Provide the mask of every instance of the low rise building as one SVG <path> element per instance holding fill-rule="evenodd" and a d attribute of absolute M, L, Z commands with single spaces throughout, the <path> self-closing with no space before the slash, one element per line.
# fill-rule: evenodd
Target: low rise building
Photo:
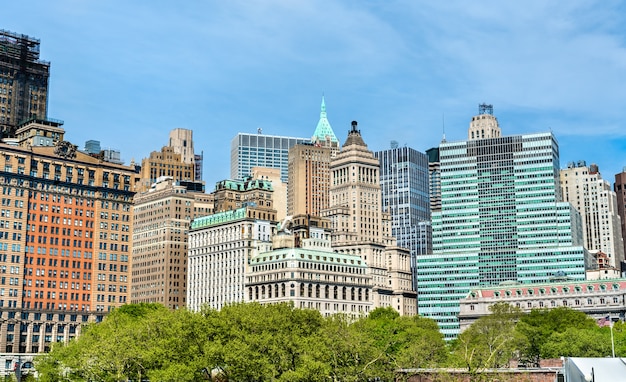
<path fill-rule="evenodd" d="M 624 320 L 626 312 L 626 279 L 618 279 L 594 280 L 556 280 L 550 283 L 534 284 L 504 283 L 500 286 L 480 288 L 471 290 L 466 297 L 460 300 L 460 312 L 458 317 L 462 331 L 471 325 L 476 319 L 490 314 L 489 307 L 497 303 L 504 302 L 520 308 L 524 312 L 529 312 L 534 309 L 565 307 L 581 311 L 597 319 L 609 317 L 613 320 Z"/>
<path fill-rule="evenodd" d="M 293 231 L 288 227 L 282 226 L 280 232 L 273 237 L 273 249 L 252 257 L 246 279 L 247 301 L 256 301 L 263 304 L 270 303 L 291 302 L 298 308 L 319 310 L 324 316 L 340 313 L 356 317 L 368 314 L 373 307 L 372 288 L 372 277 L 364 260 L 357 255 L 333 252 L 331 247 L 330 230 L 319 226 L 301 226 L 303 235 Z"/>

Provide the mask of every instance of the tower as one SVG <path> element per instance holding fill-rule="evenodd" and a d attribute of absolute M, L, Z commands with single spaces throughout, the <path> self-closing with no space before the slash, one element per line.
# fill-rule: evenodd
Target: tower
<path fill-rule="evenodd" d="M 487 104 L 479 104 L 479 112 L 477 116 L 472 117 L 468 134 L 468 140 L 491 138 L 496 138 L 501 136 L 501 131 L 497 119 L 493 114 L 493 105 Z"/>
<path fill-rule="evenodd" d="M 388 212 L 383 212 L 381 200 L 380 169 L 378 160 L 365 143 L 357 126 L 357 122 L 353 121 L 346 140 L 335 158 L 331 161 L 330 206 L 323 214 L 331 220 L 333 249 L 340 253 L 358 254 L 365 261 L 373 275 L 373 307 L 392 307 L 403 315 L 417 315 L 415 295 L 411 277 L 410 254 L 408 249 L 398 247 L 395 239 L 390 232 L 391 218 Z"/>
<path fill-rule="evenodd" d="M 590 251 L 600 251 L 607 255 L 609 261 L 608 265 L 619 269 L 624 259 L 624 249 L 619 215 L 618 214 L 616 193 L 612 191 L 609 181 L 603 180 L 597 165 L 586 166 L 585 161 L 569 162 L 568 167 L 560 171 L 560 182 L 564 201 L 571 203 L 581 215 L 582 221 L 584 245 Z"/>
<path fill-rule="evenodd" d="M 573 279 L 581 280 L 585 279 L 585 268 L 593 264 L 583 245 L 581 215 L 568 203 L 562 202 L 558 179 L 559 167 L 558 143 L 550 132 L 524 135 L 472 139 L 458 142 L 442 142 L 439 146 L 441 185 L 441 210 L 432 213 L 433 240 L 433 254 L 418 257 L 418 308 L 421 315 L 435 319 L 448 340 L 458 335 L 459 300 L 465 297 L 472 287 L 498 285 L 503 282 L 537 283 L 546 281 L 554 275 L 564 273 Z M 487 113 L 472 118 L 489 119 L 494 116 Z M 476 130 L 472 123 L 469 130 Z"/>
<path fill-rule="evenodd" d="M 321 211 L 329 207 L 330 174 L 329 169 L 331 158 L 334 158 L 339 150 L 339 142 L 327 118 L 326 107 L 324 97 L 322 97 L 320 116 L 310 144 L 301 143 L 294 146 L 289 150 L 288 163 L 288 190 L 287 207 L 288 215 L 294 216 L 300 214 L 304 215 L 321 216 Z"/>
<path fill-rule="evenodd" d="M 413 286 L 416 291 L 417 287 L 415 276 L 416 258 L 419 255 L 430 253 L 432 244 L 430 218 L 428 159 L 425 154 L 409 147 L 398 147 L 395 141 L 390 149 L 375 152 L 375 157 L 380 161 L 380 181 L 382 196 L 382 206 L 392 217 L 391 233 L 400 247 L 409 249 L 411 253 L 411 266 L 414 278 Z"/>
<path fill-rule="evenodd" d="M 311 140 L 314 145 L 318 146 L 331 148 L 331 151 L 333 158 L 339 149 L 339 141 L 336 136 L 328 120 L 327 115 L 325 101 L 324 97 L 322 97 L 320 116 L 319 120 Z"/>
<path fill-rule="evenodd" d="M 160 152 L 156 151 L 151 152 L 149 157 L 142 160 L 141 171 L 141 182 L 137 192 L 143 192 L 149 190 L 161 177 L 171 177 L 175 182 L 182 183 L 189 186 L 193 184 L 193 188 L 198 191 L 204 191 L 204 183 L 198 176 L 198 156 L 194 154 L 193 136 L 191 130 L 177 128 L 172 130 L 169 135 L 168 145 L 163 147 Z"/>
<path fill-rule="evenodd" d="M 14 137 L 18 125 L 27 120 L 36 118 L 44 120 L 47 116 L 48 91 L 50 63 L 39 59 L 40 40 L 25 35 L 0 30 L 0 138 Z"/>

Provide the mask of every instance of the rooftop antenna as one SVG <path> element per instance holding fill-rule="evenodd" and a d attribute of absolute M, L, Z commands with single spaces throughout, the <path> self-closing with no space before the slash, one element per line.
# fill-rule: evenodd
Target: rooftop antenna
<path fill-rule="evenodd" d="M 442 113 L 442 130 L 443 134 L 442 138 L 442 142 L 446 142 L 445 131 L 445 113 Z"/>

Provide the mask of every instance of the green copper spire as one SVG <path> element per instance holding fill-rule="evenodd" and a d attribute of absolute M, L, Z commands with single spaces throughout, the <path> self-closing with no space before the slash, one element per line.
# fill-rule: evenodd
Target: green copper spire
<path fill-rule="evenodd" d="M 327 118 L 325 102 L 324 96 L 323 95 L 321 106 L 320 118 L 313 136 L 312 141 L 319 144 L 324 145 L 328 142 L 333 146 L 338 147 L 339 142 Z"/>

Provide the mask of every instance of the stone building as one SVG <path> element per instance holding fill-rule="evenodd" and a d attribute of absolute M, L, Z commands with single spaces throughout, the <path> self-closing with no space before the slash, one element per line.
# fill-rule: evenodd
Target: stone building
<path fill-rule="evenodd" d="M 581 215 L 582 221 L 584 246 L 590 251 L 600 251 L 608 256 L 610 266 L 619 268 L 624 259 L 624 248 L 621 227 L 621 220 L 618 213 L 616 193 L 612 189 L 610 183 L 602 178 L 598 166 L 593 164 L 588 167 L 584 161 L 568 162 L 568 167 L 560 170 L 560 184 L 563 195 L 563 200 L 572 204 Z"/>
<path fill-rule="evenodd" d="M 261 243 L 269 243 L 276 224 L 276 212 L 270 209 L 257 207 L 250 204 L 245 206 L 194 219 L 191 225 L 189 236 L 187 288 L 187 307 L 191 310 L 198 311 L 204 306 L 215 309 L 221 309 L 225 304 L 243 302 L 245 298 L 245 279 L 249 260 L 255 255 Z"/>
<path fill-rule="evenodd" d="M 320 225 L 326 223 L 318 218 L 313 224 L 305 221 L 306 217 L 300 216 L 300 222 L 293 223 L 289 220 L 290 228 L 284 227 L 273 238 L 271 251 L 262 251 L 251 258 L 246 279 L 247 301 L 256 301 L 263 304 L 270 303 L 291 302 L 298 308 L 318 310 L 325 316 L 339 313 L 357 317 L 369 314 L 373 306 L 371 276 L 365 261 L 356 255 L 333 252 L 331 247 L 330 232 L 328 228 Z"/>
<path fill-rule="evenodd" d="M 383 212 L 381 200 L 380 171 L 379 162 L 364 142 L 356 122 L 352 122 L 352 126 L 347 138 L 336 157 L 331 161 L 330 170 L 331 174 L 330 207 L 321 214 L 331 220 L 333 250 L 339 253 L 356 255 L 362 258 L 369 268 L 372 276 L 372 290 L 374 307 L 393 307 L 402 315 L 417 315 L 416 293 L 412 285 L 410 253 L 408 249 L 398 247 L 395 239 L 391 234 L 391 218 L 388 212 Z"/>
<path fill-rule="evenodd" d="M 582 280 L 555 279 L 551 282 L 530 285 L 511 282 L 498 286 L 471 289 L 465 298 L 460 300 L 459 322 L 461 331 L 468 327 L 477 319 L 490 314 L 489 307 L 497 302 L 504 302 L 519 308 L 524 312 L 529 312 L 534 309 L 565 307 L 581 311 L 597 319 L 602 319 L 608 316 L 612 321 L 624 320 L 626 312 L 626 279 Z"/>

